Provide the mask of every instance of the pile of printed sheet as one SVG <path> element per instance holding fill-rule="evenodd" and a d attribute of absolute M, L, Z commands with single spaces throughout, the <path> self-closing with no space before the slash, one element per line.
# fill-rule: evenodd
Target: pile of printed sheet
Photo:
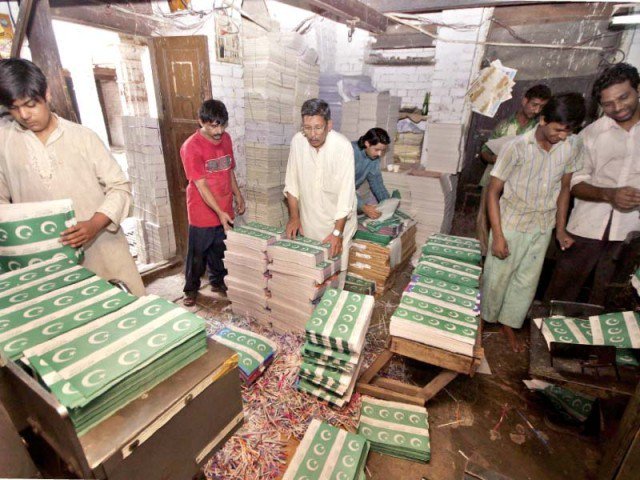
<path fill-rule="evenodd" d="M 284 475 L 282 480 L 322 480 L 329 479 L 352 480 L 365 480 L 365 468 L 370 446 L 368 441 L 360 435 L 333 426 L 313 418 Z"/>
<path fill-rule="evenodd" d="M 270 320 L 267 301 L 269 293 L 268 287 L 269 269 L 267 254 L 268 246 L 278 241 L 283 236 L 283 230 L 278 227 L 273 227 L 256 222 L 250 222 L 243 226 L 239 226 L 227 232 L 225 257 L 224 263 L 228 273 L 225 282 L 228 288 L 227 297 L 231 302 L 233 312 L 239 315 L 250 316 L 264 325 L 268 324 Z"/>
<path fill-rule="evenodd" d="M 390 334 L 448 351 L 473 357 L 479 331 L 479 318 L 480 304 L 479 281 L 481 272 L 478 240 L 435 233 L 422 248 L 422 255 L 403 294 L 399 305 L 392 316 L 390 324 Z M 446 255 L 461 257 L 465 260 L 447 258 L 434 254 L 435 250 Z"/>
<path fill-rule="evenodd" d="M 363 346 L 373 310 L 374 298 L 369 295 L 364 295 L 332 288 L 328 288 L 306 324 L 305 331 L 305 342 L 302 349 L 302 361 L 299 373 L 298 389 L 340 407 L 344 406 L 350 400 L 362 361 Z"/>
<path fill-rule="evenodd" d="M 156 296 L 150 295 L 135 300 L 122 308 L 67 332 L 52 340 L 30 348 L 24 352 L 24 356 L 39 381 L 51 391 L 68 411 L 71 419 L 80 435 L 205 353 L 207 348 L 205 325 L 202 319 L 173 303 Z"/>
<path fill-rule="evenodd" d="M 362 400 L 361 410 L 357 432 L 370 442 L 372 450 L 384 454 L 415 461 L 426 462 L 430 461 L 430 443 L 428 417 L 427 410 L 422 406 L 382 400 L 366 396 Z"/>
<path fill-rule="evenodd" d="M 277 351 L 277 345 L 267 338 L 245 329 L 234 326 L 224 328 L 214 335 L 215 341 L 222 344 L 232 349 L 238 354 L 239 358 L 238 364 L 241 378 L 248 386 L 260 377 L 266 368 L 271 364 Z"/>
<path fill-rule="evenodd" d="M 271 321 L 274 328 L 281 331 L 292 331 L 303 332 L 305 324 L 318 301 L 328 287 L 334 287 L 338 285 L 338 274 L 340 267 L 340 258 L 329 258 L 330 246 L 303 236 L 298 236 L 294 239 L 281 239 L 267 246 L 267 255 L 270 262 L 269 267 L 270 273 L 269 284 L 270 296 L 267 302 L 271 312 Z"/>
<path fill-rule="evenodd" d="M 455 195 L 458 176 L 445 173 L 418 171 L 394 173 L 383 171 L 382 174 L 385 185 L 389 191 L 398 190 L 401 200 L 399 208 L 416 221 L 416 244 L 421 245 L 425 243 L 428 237 L 437 232 L 449 232 L 451 228 L 455 206 Z"/>
<path fill-rule="evenodd" d="M 76 224 L 75 213 L 70 199 L 28 203 L 10 203 L 0 205 L 0 273 L 19 269 L 35 263 L 53 258 L 71 258 L 77 264 L 82 257 L 82 250 L 63 245 L 60 241 L 60 234 L 68 228 Z"/>
<path fill-rule="evenodd" d="M 548 346 L 553 342 L 567 344 L 616 346 L 616 360 L 619 365 L 639 365 L 638 356 L 638 349 L 640 349 L 640 312 L 626 311 L 593 316 L 585 319 L 561 316 L 534 319 L 535 323 L 541 331 Z"/>
<path fill-rule="evenodd" d="M 388 220 L 382 222 L 369 219 L 363 215 L 359 217 L 358 229 L 350 247 L 348 273 L 363 279 L 375 282 L 375 293 L 376 297 L 380 296 L 394 284 L 397 273 L 409 259 L 415 250 L 416 222 L 400 210 L 396 211 Z"/>
<path fill-rule="evenodd" d="M 247 163 L 246 187 L 245 191 L 246 209 L 245 218 L 250 221 L 256 221 L 280 227 L 286 223 L 287 211 L 282 192 L 288 155 L 288 146 L 300 123 L 300 107 L 305 100 L 316 97 L 318 93 L 319 71 L 316 52 L 306 47 L 302 35 L 295 32 L 281 33 L 276 22 L 272 22 L 272 32 L 249 28 L 243 43 L 243 53 L 245 100 L 244 106 L 246 118 L 245 150 Z"/>

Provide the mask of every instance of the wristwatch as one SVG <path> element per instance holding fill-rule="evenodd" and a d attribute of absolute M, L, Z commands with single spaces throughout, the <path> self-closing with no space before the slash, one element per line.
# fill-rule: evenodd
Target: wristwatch
<path fill-rule="evenodd" d="M 336 237 L 341 238 L 342 236 L 342 232 L 340 230 L 336 229 L 335 228 L 332 232 L 332 235 Z"/>

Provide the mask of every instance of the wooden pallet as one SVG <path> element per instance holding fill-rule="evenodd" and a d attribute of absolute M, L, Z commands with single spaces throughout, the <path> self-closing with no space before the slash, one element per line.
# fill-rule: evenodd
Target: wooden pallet
<path fill-rule="evenodd" d="M 479 332 L 476 346 L 472 357 L 450 352 L 409 340 L 392 336 L 387 348 L 381 352 L 368 369 L 359 378 L 356 389 L 360 393 L 383 399 L 403 402 L 423 406 L 441 390 L 460 374 L 473 376 L 480 364 L 484 354 L 481 344 L 481 332 Z M 381 372 L 395 355 L 398 355 L 443 368 L 440 373 L 423 387 L 419 387 L 396 380 L 377 376 Z"/>

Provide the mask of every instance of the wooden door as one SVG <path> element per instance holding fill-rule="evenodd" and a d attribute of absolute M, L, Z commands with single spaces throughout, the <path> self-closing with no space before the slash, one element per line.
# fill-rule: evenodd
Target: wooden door
<path fill-rule="evenodd" d="M 187 251 L 188 223 L 186 200 L 186 188 L 188 184 L 179 153 L 180 147 L 189 136 L 195 132 L 198 127 L 197 116 L 201 102 L 212 97 L 207 40 L 206 36 L 176 36 L 174 37 L 159 37 L 149 39 L 158 105 L 158 112 L 168 184 L 176 241 L 177 255 L 184 257 Z"/>

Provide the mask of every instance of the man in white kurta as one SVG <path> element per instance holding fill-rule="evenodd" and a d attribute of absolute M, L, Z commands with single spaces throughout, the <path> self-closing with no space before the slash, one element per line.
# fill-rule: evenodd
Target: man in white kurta
<path fill-rule="evenodd" d="M 350 242 L 357 228 L 357 223 L 353 148 L 347 138 L 339 133 L 331 130 L 330 113 L 326 104 L 322 100 L 314 99 L 303 104 L 303 131 L 296 134 L 292 139 L 286 174 L 284 192 L 288 197 L 290 218 L 287 228 L 287 234 L 291 236 L 298 232 L 315 240 L 331 243 L 341 256 L 342 261 L 341 268 L 344 273 L 347 269 Z M 312 102 L 320 106 L 320 111 L 328 112 L 329 119 L 321 114 L 305 115 L 305 113 L 314 113 L 314 108 L 305 110 L 305 105 L 309 107 L 308 102 Z M 299 216 L 299 229 L 296 228 L 296 216 Z M 296 208 L 292 211 L 292 203 Z"/>
<path fill-rule="evenodd" d="M 0 72 L 6 77 L 0 80 L 0 101 L 4 101 L 15 121 L 0 128 L 0 203 L 16 203 L 46 201 L 68 198 L 72 200 L 79 226 L 70 228 L 67 237 L 74 246 L 81 244 L 85 250 L 84 266 L 107 280 L 116 279 L 124 281 L 134 295 L 144 295 L 144 287 L 119 224 L 128 216 L 132 198 L 129 180 L 95 133 L 87 128 L 56 116 L 49 111 L 48 102 L 50 94 L 33 98 L 23 96 L 13 101 L 6 96 L 20 90 L 20 72 L 26 70 L 42 75 L 35 65 L 23 60 L 12 60 L 19 68 L 15 70 L 5 68 Z M 89 227 L 90 234 L 86 236 L 86 227 L 98 217 L 104 220 L 100 228 Z M 44 131 L 48 133 L 45 142 L 37 135 Z"/>

